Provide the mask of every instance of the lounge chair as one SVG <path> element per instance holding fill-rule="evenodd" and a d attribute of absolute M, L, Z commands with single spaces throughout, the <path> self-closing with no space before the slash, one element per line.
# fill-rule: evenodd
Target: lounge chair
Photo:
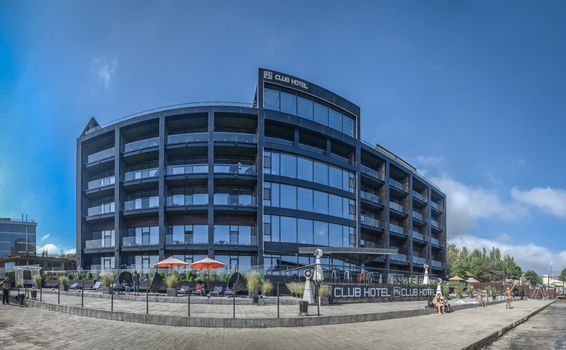
<path fill-rule="evenodd" d="M 184 294 L 188 294 L 190 291 L 190 286 L 188 284 L 184 284 L 179 290 L 179 293 Z"/>
<path fill-rule="evenodd" d="M 229 296 L 235 297 L 235 292 L 228 287 L 225 288 L 227 289 L 225 289 L 223 294 L 227 297 L 231 297 Z"/>
<path fill-rule="evenodd" d="M 79 283 L 75 282 L 74 283 L 73 282 L 69 288 L 72 289 L 78 289 L 79 285 Z"/>
<path fill-rule="evenodd" d="M 195 288 L 196 289 L 192 291 L 192 294 L 203 295 L 205 291 L 205 288 L 204 284 L 197 284 Z"/>
<path fill-rule="evenodd" d="M 101 283 L 102 282 L 98 281 L 96 282 L 95 282 L 92 288 L 94 290 L 96 290 L 100 288 L 101 287 Z"/>
<path fill-rule="evenodd" d="M 219 295 L 223 293 L 222 292 L 223 288 L 219 286 L 215 286 L 217 287 L 214 287 L 212 291 L 211 290 L 209 294 L 212 296 L 221 296 Z"/>

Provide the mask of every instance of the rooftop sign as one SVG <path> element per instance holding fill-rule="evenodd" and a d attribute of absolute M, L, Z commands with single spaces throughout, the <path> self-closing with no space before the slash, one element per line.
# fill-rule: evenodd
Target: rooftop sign
<path fill-rule="evenodd" d="M 298 79 L 284 74 L 271 71 L 267 70 L 263 70 L 263 77 L 265 81 L 269 81 L 283 84 L 284 85 L 288 85 L 295 88 L 300 88 L 309 91 L 309 86 L 307 82 Z"/>

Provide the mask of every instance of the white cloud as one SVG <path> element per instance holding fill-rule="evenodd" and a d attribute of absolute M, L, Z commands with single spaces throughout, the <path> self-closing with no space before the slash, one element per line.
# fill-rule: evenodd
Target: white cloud
<path fill-rule="evenodd" d="M 98 80 L 98 82 L 104 86 L 105 90 L 109 90 L 111 83 L 118 65 L 118 61 L 117 58 L 109 58 L 105 56 L 100 56 L 102 57 L 97 57 L 92 60 L 91 65 L 92 68 L 96 73 Z"/>
<path fill-rule="evenodd" d="M 493 247 L 499 248 L 503 255 L 507 254 L 513 257 L 518 264 L 522 267 L 523 271 L 530 270 L 534 270 L 540 274 L 548 274 L 550 269 L 550 264 L 553 263 L 553 275 L 559 274 L 561 270 L 566 264 L 566 250 L 554 252 L 544 247 L 531 243 L 522 245 L 499 241 L 497 241 L 481 238 L 471 235 L 461 235 L 450 240 L 450 242 L 455 244 L 459 247 L 467 247 L 469 250 L 474 249 L 485 249 L 489 250 Z"/>
<path fill-rule="evenodd" d="M 76 254 L 76 248 L 72 248 L 70 249 L 64 250 L 64 254 Z"/>
<path fill-rule="evenodd" d="M 522 191 L 515 188 L 511 189 L 511 195 L 516 201 L 540 208 L 549 212 L 553 215 L 562 218 L 566 218 L 566 190 L 558 189 L 548 188 L 534 188 L 526 191 Z"/>
<path fill-rule="evenodd" d="M 43 235 L 40 239 L 40 241 L 44 241 L 48 239 L 50 236 L 50 234 L 47 234 Z"/>

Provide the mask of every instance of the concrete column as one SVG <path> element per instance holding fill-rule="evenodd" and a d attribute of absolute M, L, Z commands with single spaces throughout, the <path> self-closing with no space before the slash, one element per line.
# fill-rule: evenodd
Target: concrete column
<path fill-rule="evenodd" d="M 166 205 L 166 186 L 165 182 L 166 168 L 166 120 L 164 115 L 161 115 L 159 119 L 159 149 L 158 151 L 159 155 L 158 164 L 159 168 L 158 173 L 158 185 L 159 207 L 158 217 L 159 231 L 159 260 L 163 260 L 165 257 L 165 242 L 168 229 L 167 226 L 165 209 Z"/>
<path fill-rule="evenodd" d="M 114 169 L 115 178 L 114 193 L 115 212 L 114 216 L 115 244 L 115 268 L 119 268 L 121 264 L 121 242 L 123 226 L 123 215 L 122 217 L 123 205 L 122 180 L 123 170 L 121 156 L 123 145 L 120 128 L 116 127 L 115 130 L 115 146 Z"/>
<path fill-rule="evenodd" d="M 214 258 L 215 254 L 214 249 L 214 109 L 208 112 L 208 131 L 209 135 L 208 146 L 208 222 L 208 257 Z"/>

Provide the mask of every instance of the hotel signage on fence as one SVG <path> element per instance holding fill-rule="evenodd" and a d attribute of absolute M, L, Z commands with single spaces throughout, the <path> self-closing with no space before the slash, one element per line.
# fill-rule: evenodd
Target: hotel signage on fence
<path fill-rule="evenodd" d="M 369 284 L 331 284 L 330 299 L 330 303 L 355 302 L 375 302 L 396 300 L 426 300 L 437 292 L 433 286 L 400 286 Z"/>

